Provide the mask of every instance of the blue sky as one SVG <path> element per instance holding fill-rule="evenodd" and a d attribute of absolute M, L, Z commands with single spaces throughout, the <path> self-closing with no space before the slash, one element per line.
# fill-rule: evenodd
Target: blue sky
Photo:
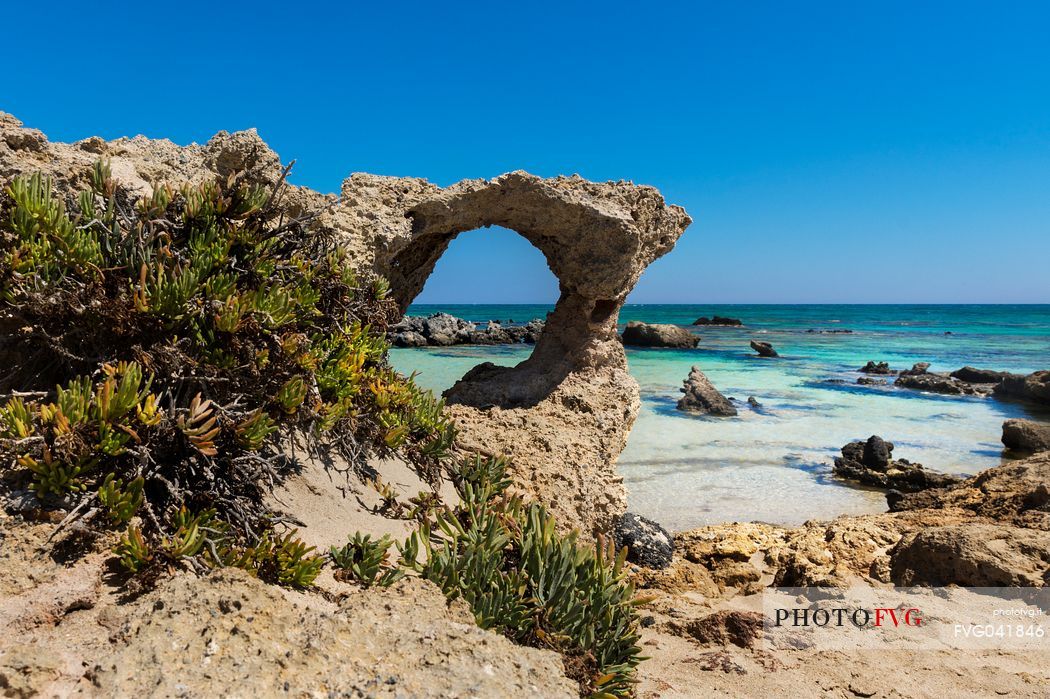
<path fill-rule="evenodd" d="M 350 171 L 425 177 L 440 184 L 522 168 L 543 176 L 577 173 L 594 180 L 627 179 L 656 186 L 695 218 L 676 250 L 646 271 L 631 302 L 1050 302 L 1050 4 L 1033 2 L 459 3 L 213 3 L 173 3 L 17 3 L 4 7 L 5 31 L 0 107 L 58 140 L 143 134 L 183 143 L 206 141 L 214 131 L 254 127 L 286 159 L 297 159 L 293 182 L 333 192 Z M 418 302 L 544 302 L 556 297 L 556 285 L 540 255 L 514 233 L 491 230 L 462 234 L 442 260 Z"/>

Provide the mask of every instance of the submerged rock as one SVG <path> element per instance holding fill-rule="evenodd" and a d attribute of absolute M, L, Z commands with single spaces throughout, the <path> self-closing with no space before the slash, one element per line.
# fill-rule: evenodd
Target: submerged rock
<path fill-rule="evenodd" d="M 811 328 L 806 331 L 809 334 L 852 334 L 854 331 L 850 329 L 821 329 Z"/>
<path fill-rule="evenodd" d="M 859 377 L 856 382 L 858 385 L 879 386 L 884 386 L 888 384 L 886 379 L 875 378 L 865 377 Z"/>
<path fill-rule="evenodd" d="M 720 416 L 737 416 L 737 411 L 730 401 L 718 391 L 698 367 L 693 366 L 680 391 L 685 394 L 677 403 L 677 409 L 682 411 L 703 414 L 708 414 Z"/>
<path fill-rule="evenodd" d="M 846 444 L 841 449 L 842 456 L 835 458 L 833 471 L 836 476 L 862 484 L 904 492 L 915 492 L 931 488 L 941 488 L 962 482 L 962 478 L 927 470 L 920 464 L 912 463 L 905 459 L 892 460 L 893 444 L 873 435 L 866 441 L 857 441 Z"/>
<path fill-rule="evenodd" d="M 614 536 L 617 549 L 627 547 L 627 561 L 649 568 L 662 569 L 670 565 L 674 551 L 674 537 L 658 523 L 634 513 L 627 512 L 618 519 L 614 531 Z"/>
<path fill-rule="evenodd" d="M 701 338 L 678 326 L 670 324 L 650 324 L 638 321 L 630 321 L 622 333 L 622 341 L 624 345 L 644 347 L 693 348 L 697 346 Z"/>
<path fill-rule="evenodd" d="M 887 362 L 876 362 L 869 360 L 864 367 L 860 368 L 858 371 L 862 373 L 880 375 L 893 375 L 897 373 L 897 371 L 890 368 Z"/>
<path fill-rule="evenodd" d="M 772 358 L 779 357 L 778 354 L 770 343 L 762 341 L 750 340 L 750 347 L 758 353 L 762 357 Z"/>
<path fill-rule="evenodd" d="M 1050 425 L 1042 424 L 1030 420 L 1018 419 L 1009 419 L 1002 424 L 1002 443 L 1009 449 L 1036 453 L 1050 450 Z"/>
<path fill-rule="evenodd" d="M 711 318 L 705 317 L 701 317 L 695 320 L 691 325 L 702 326 L 712 326 L 735 327 L 744 325 L 740 319 L 739 319 L 715 315 Z"/>

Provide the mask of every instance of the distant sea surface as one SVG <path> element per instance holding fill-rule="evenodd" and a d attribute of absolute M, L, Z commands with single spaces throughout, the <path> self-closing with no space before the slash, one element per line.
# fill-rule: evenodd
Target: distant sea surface
<path fill-rule="evenodd" d="M 925 360 L 934 372 L 969 366 L 1025 373 L 1050 367 L 1050 305 L 626 305 L 620 315 L 621 325 L 631 320 L 682 325 L 702 337 L 695 350 L 627 349 L 630 370 L 641 386 L 642 410 L 617 465 L 629 488 L 630 508 L 675 530 L 728 521 L 761 521 L 792 525 L 811 519 L 886 510 L 883 493 L 842 484 L 831 476 L 831 461 L 843 443 L 877 434 L 895 444 L 894 455 L 943 471 L 969 475 L 1002 463 L 1001 422 L 1014 416 L 1050 421 L 1050 414 L 1026 406 L 992 399 L 933 395 L 893 388 L 856 386 L 857 369 L 869 360 L 886 361 L 897 370 Z M 440 393 L 480 361 L 512 366 L 530 356 L 532 346 L 517 346 L 392 349 L 391 360 L 401 372 L 418 371 L 420 384 Z M 680 388 L 692 365 L 698 365 L 723 394 L 736 399 L 740 415 L 732 418 L 695 417 L 675 411 Z M 408 314 L 421 315 L 442 311 L 473 321 L 525 322 L 546 316 L 552 305 L 414 305 Z M 690 326 L 697 317 L 717 315 L 742 319 L 743 328 Z M 751 337 L 772 343 L 783 358 L 762 360 L 748 347 Z M 852 329 L 850 334 L 808 333 L 812 330 Z M 752 395 L 762 406 L 757 412 L 744 403 Z"/>

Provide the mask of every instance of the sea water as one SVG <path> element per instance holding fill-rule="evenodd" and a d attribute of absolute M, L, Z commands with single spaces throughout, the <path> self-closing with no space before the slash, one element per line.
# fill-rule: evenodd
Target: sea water
<path fill-rule="evenodd" d="M 857 386 L 857 369 L 869 360 L 886 361 L 897 370 L 925 360 L 933 371 L 955 370 L 965 365 L 1024 373 L 1050 368 L 1050 305 L 734 305 L 626 305 L 620 315 L 621 324 L 631 320 L 682 325 L 702 337 L 698 349 L 626 349 L 630 371 L 641 387 L 642 408 L 617 467 L 629 487 L 629 508 L 676 531 L 725 521 L 761 521 L 792 525 L 811 519 L 886 510 L 883 492 L 847 484 L 831 476 L 832 459 L 844 443 L 877 434 L 895 444 L 894 455 L 942 471 L 969 475 L 1002 463 L 1001 422 L 1014 416 L 1050 421 L 1050 413 L 1025 405 L 986 398 L 944 396 L 894 388 Z M 512 366 L 530 356 L 532 346 L 468 346 L 391 350 L 391 360 L 401 372 L 417 371 L 419 384 L 440 393 L 480 361 Z M 680 388 L 692 365 L 698 366 L 724 395 L 737 399 L 738 417 L 699 417 L 675 410 Z M 523 322 L 545 316 L 551 306 L 495 305 L 417 306 L 410 308 L 412 316 L 442 311 L 473 321 Z M 717 314 L 742 319 L 744 328 L 690 326 L 697 317 Z M 782 358 L 762 359 L 748 346 L 752 338 L 772 343 Z M 853 333 L 808 333 L 812 330 L 849 330 Z M 753 396 L 762 407 L 753 410 L 745 401 Z"/>

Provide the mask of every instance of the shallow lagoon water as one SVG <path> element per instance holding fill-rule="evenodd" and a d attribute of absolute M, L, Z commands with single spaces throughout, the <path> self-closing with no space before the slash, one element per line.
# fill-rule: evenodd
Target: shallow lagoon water
<path fill-rule="evenodd" d="M 630 370 L 641 386 L 642 410 L 617 465 L 628 485 L 631 509 L 676 530 L 725 521 L 761 521 L 790 524 L 842 514 L 885 511 L 883 493 L 847 485 L 831 477 L 831 462 L 842 443 L 876 434 L 896 443 L 894 455 L 946 472 L 970 474 L 1002 463 L 1001 422 L 1010 417 L 1050 418 L 1028 406 L 982 398 L 940 396 L 886 387 L 857 386 L 857 369 L 870 359 L 889 361 L 894 368 L 905 368 L 918 361 L 930 361 L 932 370 L 948 370 L 967 365 L 1022 372 L 1050 367 L 1050 306 L 626 306 L 620 319 L 686 324 L 701 315 L 727 315 L 745 320 L 745 328 L 693 327 L 702 340 L 696 350 L 627 349 Z M 512 366 L 531 354 L 531 346 L 462 347 L 391 350 L 392 363 L 403 372 L 419 371 L 419 383 L 440 393 L 482 360 Z M 691 366 L 698 365 L 724 394 L 736 399 L 740 415 L 732 418 L 695 417 L 674 410 L 680 387 Z M 550 310 L 545 306 L 447 306 L 410 308 L 412 315 L 442 310 L 477 322 L 492 319 L 526 321 Z M 783 356 L 779 359 L 760 359 L 747 345 L 752 336 L 771 342 Z M 809 329 L 853 329 L 851 334 L 807 333 Z M 753 395 L 762 405 L 756 412 L 745 403 Z"/>

